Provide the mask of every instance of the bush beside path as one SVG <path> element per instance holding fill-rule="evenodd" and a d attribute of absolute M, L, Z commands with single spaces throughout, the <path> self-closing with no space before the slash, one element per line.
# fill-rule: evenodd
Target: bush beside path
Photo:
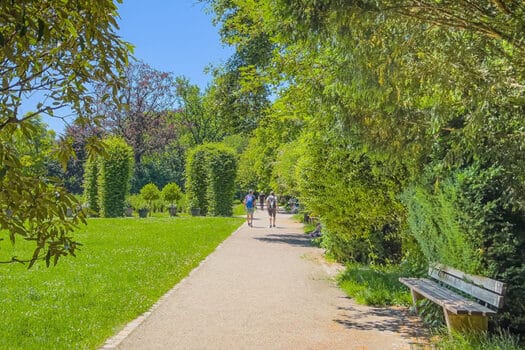
<path fill-rule="evenodd" d="M 229 238 L 195 270 L 165 296 L 151 312 L 131 323 L 120 333 L 108 340 L 104 348 L 135 349 L 372 349 L 411 349 L 411 344 L 424 342 L 422 328 L 415 318 L 408 316 L 405 310 L 386 308 L 374 308 L 358 305 L 340 290 L 333 279 L 338 270 L 337 266 L 326 262 L 322 257 L 322 250 L 311 245 L 303 233 L 301 224 L 294 222 L 290 215 L 278 215 L 276 228 L 268 228 L 266 213 L 257 212 L 253 229 L 245 224 Z"/>

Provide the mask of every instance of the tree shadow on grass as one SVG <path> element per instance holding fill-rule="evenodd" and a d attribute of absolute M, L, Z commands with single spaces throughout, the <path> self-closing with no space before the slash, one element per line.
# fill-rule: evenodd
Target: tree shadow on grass
<path fill-rule="evenodd" d="M 254 239 L 264 242 L 270 243 L 285 244 L 302 247 L 311 247 L 312 245 L 309 239 L 306 235 L 302 234 L 269 234 L 263 237 L 255 237 Z"/>

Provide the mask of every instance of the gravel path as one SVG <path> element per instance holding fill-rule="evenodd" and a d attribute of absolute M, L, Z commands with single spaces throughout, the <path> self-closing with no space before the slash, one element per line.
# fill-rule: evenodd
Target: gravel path
<path fill-rule="evenodd" d="M 131 323 L 121 332 L 106 343 L 103 349 L 343 349 L 408 349 L 424 335 L 418 332 L 420 325 L 402 310 L 374 308 L 359 306 L 350 299 L 334 284 L 333 277 L 340 267 L 324 262 L 321 249 L 312 247 L 302 231 L 301 225 L 293 221 L 289 215 L 277 214 L 277 228 L 267 228 L 267 214 L 258 210 L 252 229 L 245 224 L 230 237 L 195 270 L 162 298 L 152 310 Z"/>

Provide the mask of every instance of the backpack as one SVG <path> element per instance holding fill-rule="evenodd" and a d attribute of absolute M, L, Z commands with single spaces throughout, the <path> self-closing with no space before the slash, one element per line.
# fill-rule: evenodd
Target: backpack
<path fill-rule="evenodd" d="M 247 208 L 249 208 L 253 207 L 254 196 L 252 195 L 247 195 L 245 199 L 245 203 Z"/>
<path fill-rule="evenodd" d="M 268 198 L 268 205 L 270 209 L 274 209 L 276 206 L 276 200 L 275 196 L 271 195 Z"/>

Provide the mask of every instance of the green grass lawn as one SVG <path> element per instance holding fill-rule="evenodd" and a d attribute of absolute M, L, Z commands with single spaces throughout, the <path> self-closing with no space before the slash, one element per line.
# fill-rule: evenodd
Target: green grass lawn
<path fill-rule="evenodd" d="M 144 219 L 131 218 L 111 219 L 90 219 L 88 225 L 75 234 L 75 238 L 84 244 L 75 258 L 69 257 L 61 259 L 56 267 L 46 268 L 44 263 L 39 263 L 29 270 L 22 264 L 0 265 L 0 319 L 3 325 L 0 329 L 0 349 L 91 349 L 99 347 L 109 337 L 116 333 L 129 321 L 146 311 L 166 292 L 189 273 L 194 268 L 243 222 L 240 218 L 219 218 L 187 217 L 167 218 L 155 217 Z M 23 241 L 18 241 L 14 249 L 5 239 L 0 247 L 0 260 L 9 260 L 12 255 L 28 256 L 28 251 L 24 252 Z"/>
<path fill-rule="evenodd" d="M 245 216 L 246 214 L 243 204 L 239 202 L 235 202 L 233 208 L 233 215 L 236 216 Z"/>

